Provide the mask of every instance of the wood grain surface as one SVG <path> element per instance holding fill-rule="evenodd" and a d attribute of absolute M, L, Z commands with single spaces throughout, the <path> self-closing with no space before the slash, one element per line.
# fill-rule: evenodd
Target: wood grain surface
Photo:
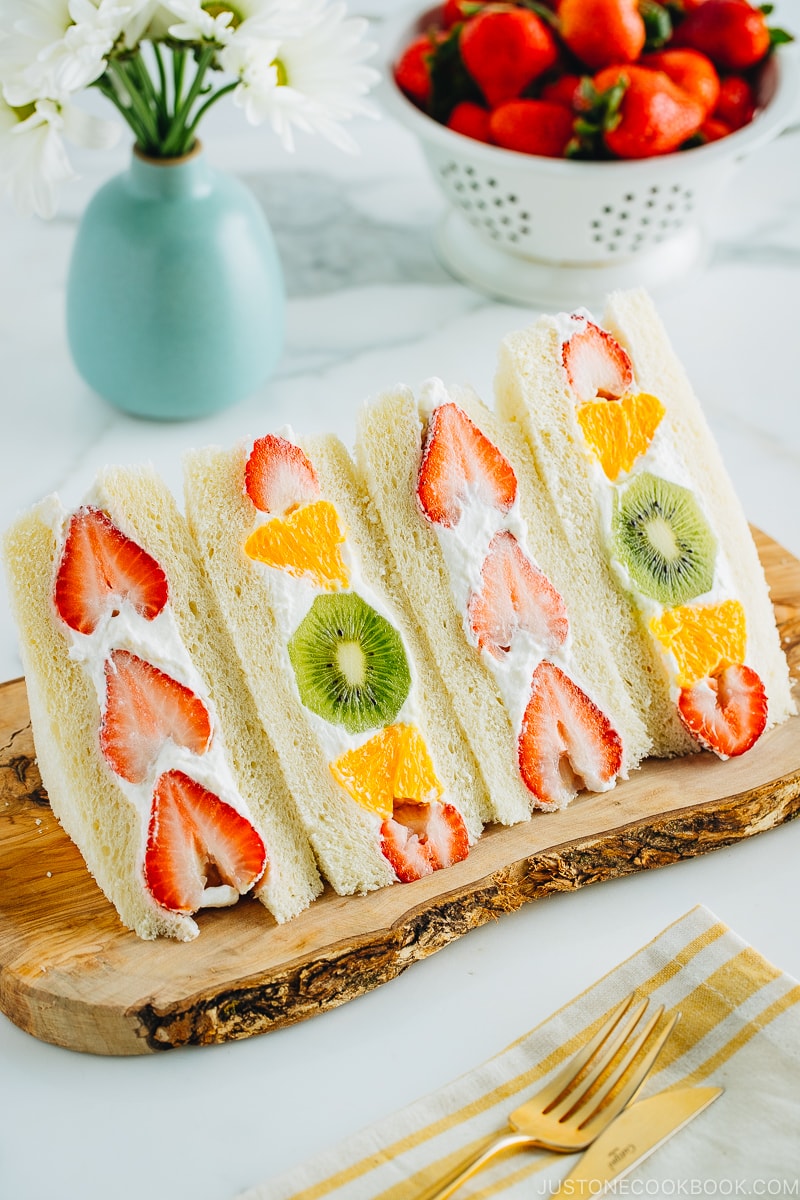
<path fill-rule="evenodd" d="M 23 679 L 0 685 L 0 1009 L 18 1026 L 40 1039 L 85 1052 L 128 1055 L 243 1038 L 302 1020 L 373 989 L 471 929 L 539 897 L 701 854 L 779 825 L 800 813 L 800 716 L 768 733 L 747 756 L 724 763 L 707 753 L 671 762 L 650 761 L 608 794 L 582 796 L 563 812 L 537 815 L 523 825 L 488 829 L 465 861 L 413 884 L 393 886 L 365 897 L 340 898 L 328 890 L 304 914 L 279 927 L 259 903 L 246 899 L 234 907 L 199 914 L 200 935 L 193 943 L 143 942 L 124 928 L 86 870 L 80 854 L 52 816 L 36 765 Z M 776 543 L 756 532 L 784 645 L 795 677 L 800 676 L 800 563 Z"/>

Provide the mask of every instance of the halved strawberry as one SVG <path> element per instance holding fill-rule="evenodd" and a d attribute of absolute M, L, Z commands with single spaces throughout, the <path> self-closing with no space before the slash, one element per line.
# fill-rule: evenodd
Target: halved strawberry
<path fill-rule="evenodd" d="M 461 815 L 454 806 L 444 802 L 425 804 L 401 801 L 394 805 L 393 814 L 381 825 L 381 851 L 393 868 L 400 882 L 411 882 L 466 858 L 469 849 L 468 834 Z"/>
<path fill-rule="evenodd" d="M 630 387 L 633 381 L 633 374 L 631 361 L 626 351 L 609 333 L 588 320 L 583 329 L 575 333 L 563 344 L 562 359 L 570 385 L 582 402 L 592 400 L 599 396 L 606 399 L 619 399 Z"/>
<path fill-rule="evenodd" d="M 462 515 L 462 502 L 470 495 L 504 513 L 510 509 L 516 497 L 517 481 L 512 467 L 497 448 L 477 427 L 462 409 L 452 402 L 448 402 L 435 409 L 429 419 L 418 477 L 417 496 L 422 512 L 429 521 L 449 527 L 457 525 Z"/>
<path fill-rule="evenodd" d="M 100 732 L 100 746 L 106 760 L 115 772 L 130 783 L 143 782 L 155 762 L 161 747 L 168 739 L 198 755 L 204 754 L 210 743 L 212 732 L 209 714 L 203 702 L 190 689 L 148 662 L 128 651 L 116 649 L 105 663 L 106 700 Z"/>
<path fill-rule="evenodd" d="M 245 491 L 260 511 L 283 515 L 302 504 L 319 497 L 319 483 L 314 467 L 300 447 L 280 436 L 269 434 L 255 441 L 245 467 Z"/>
<path fill-rule="evenodd" d="M 524 715 L 518 743 L 518 762 L 523 780 L 542 808 L 559 808 L 570 802 L 581 789 L 604 790 L 619 772 L 622 764 L 622 742 L 607 717 L 573 680 L 554 664 L 546 661 L 539 665 L 533 675 L 531 696 Z"/>
<path fill-rule="evenodd" d="M 528 559 L 514 535 L 508 531 L 500 531 L 493 537 L 481 570 L 481 588 L 470 596 L 468 603 L 469 620 L 480 649 L 486 649 L 499 660 L 509 651 L 515 632 L 525 630 L 532 634 L 545 653 L 553 651 L 565 642 L 569 625 L 563 599 L 542 571 Z"/>
<path fill-rule="evenodd" d="M 168 584 L 162 568 L 143 548 L 120 531 L 103 511 L 91 506 L 83 506 L 71 516 L 55 582 L 54 601 L 58 613 L 69 627 L 83 634 L 93 633 L 107 610 L 113 606 L 118 608 L 127 600 L 144 619 L 152 620 L 163 610 L 168 598 Z"/>
<path fill-rule="evenodd" d="M 218 904 L 234 902 L 237 894 L 245 894 L 262 877 L 267 865 L 267 854 L 262 838 L 251 824 L 232 807 L 181 771 L 172 770 L 159 777 L 154 790 L 144 864 L 145 882 L 155 902 L 172 911 L 190 913 L 203 906 L 205 888 L 222 888 L 221 892 L 205 898 Z"/>
<path fill-rule="evenodd" d="M 722 759 L 741 755 L 752 747 L 764 731 L 767 719 L 768 703 L 763 683 L 757 673 L 747 666 L 738 664 L 729 666 L 681 691 L 678 703 L 679 713 L 690 734 L 704 747 L 715 752 Z"/>

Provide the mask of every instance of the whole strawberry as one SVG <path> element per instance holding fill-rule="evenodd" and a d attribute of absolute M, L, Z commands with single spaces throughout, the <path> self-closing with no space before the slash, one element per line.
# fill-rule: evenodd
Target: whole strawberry
<path fill-rule="evenodd" d="M 673 45 L 693 48 L 707 55 L 720 71 L 733 72 L 746 70 L 762 60 L 770 48 L 772 38 L 764 14 L 745 0 L 705 0 L 705 2 L 688 14 L 675 31 Z"/>
<path fill-rule="evenodd" d="M 511 100 L 495 108 L 490 117 L 489 126 L 490 139 L 498 146 L 523 153 L 548 157 L 563 157 L 566 147 L 572 136 L 574 116 L 570 110 L 561 105 L 534 99 Z"/>
<path fill-rule="evenodd" d="M 427 36 L 419 36 L 407 46 L 396 63 L 394 69 L 395 80 L 400 89 L 419 104 L 425 106 L 430 98 L 431 90 L 430 65 L 433 48 L 431 41 Z"/>
<path fill-rule="evenodd" d="M 680 88 L 698 101 L 704 108 L 706 115 L 713 113 L 720 95 L 720 80 L 714 65 L 707 56 L 698 51 L 687 48 L 670 48 L 659 52 L 644 56 L 640 64 L 664 72 Z"/>
<path fill-rule="evenodd" d="M 676 85 L 664 72 L 633 64 L 620 67 L 609 67 L 594 78 L 594 87 L 600 94 L 624 87 L 616 113 L 610 117 L 602 135 L 605 146 L 615 156 L 625 159 L 636 159 L 667 154 L 676 150 L 699 130 L 706 115 L 703 105 Z"/>
<path fill-rule="evenodd" d="M 484 142 L 490 142 L 490 135 L 489 131 L 490 117 L 488 110 L 477 104 L 467 101 L 462 101 L 454 107 L 447 122 L 448 128 L 465 136 Z"/>
<path fill-rule="evenodd" d="M 729 75 L 721 81 L 720 91 L 714 113 L 714 117 L 730 126 L 731 130 L 737 130 L 750 122 L 755 114 L 756 105 L 753 90 L 748 81 L 738 75 Z"/>
<path fill-rule="evenodd" d="M 634 62 L 642 52 L 646 38 L 645 24 L 637 5 L 637 0 L 561 0 L 558 12 L 562 39 L 574 55 L 592 71 L 614 64 Z"/>
<path fill-rule="evenodd" d="M 460 38 L 460 50 L 464 65 L 491 108 L 519 96 L 526 87 L 556 63 L 559 54 L 555 38 L 545 22 L 530 10 L 519 8 L 487 8 L 464 24 Z"/>

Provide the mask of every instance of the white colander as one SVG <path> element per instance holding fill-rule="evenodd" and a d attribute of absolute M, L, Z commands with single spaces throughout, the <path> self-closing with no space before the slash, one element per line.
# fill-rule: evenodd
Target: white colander
<path fill-rule="evenodd" d="M 704 229 L 715 202 L 744 157 L 774 137 L 792 121 L 797 91 L 797 57 L 787 46 L 769 60 L 761 76 L 759 102 L 765 106 L 751 124 L 720 141 L 678 153 L 636 161 L 590 162 L 536 157 L 494 147 L 455 133 L 428 117 L 404 96 L 393 81 L 392 66 L 404 47 L 430 25 L 435 9 L 395 25 L 385 43 L 388 51 L 382 95 L 387 110 L 417 137 L 432 173 L 449 204 L 437 233 L 438 250 L 447 267 L 457 276 L 495 296 L 523 303 L 592 303 L 615 287 L 642 285 L 655 288 L 683 276 L 703 259 L 706 245 Z"/>

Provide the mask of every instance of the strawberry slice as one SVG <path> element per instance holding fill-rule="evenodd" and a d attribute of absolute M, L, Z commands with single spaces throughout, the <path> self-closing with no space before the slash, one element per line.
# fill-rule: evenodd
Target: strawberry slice
<path fill-rule="evenodd" d="M 551 652 L 563 644 L 567 637 L 569 626 L 563 599 L 540 569 L 527 558 L 514 535 L 508 531 L 500 531 L 493 538 L 481 570 L 481 588 L 470 596 L 468 603 L 469 620 L 480 649 L 486 649 L 499 660 L 509 651 L 515 633 L 519 630 L 527 630 L 546 652 Z"/>
<path fill-rule="evenodd" d="M 91 506 L 83 506 L 74 513 L 70 520 L 55 583 L 54 600 L 58 613 L 69 627 L 83 634 L 92 634 L 109 608 L 118 608 L 127 600 L 145 620 L 152 620 L 163 610 L 168 598 L 167 580 L 159 564 L 140 546 L 121 532 L 101 510 Z"/>
<path fill-rule="evenodd" d="M 724 759 L 743 754 L 753 746 L 764 730 L 767 721 L 768 703 L 764 686 L 758 674 L 746 665 L 730 665 L 682 690 L 678 702 L 679 713 L 690 734 L 702 745 Z"/>
<path fill-rule="evenodd" d="M 546 661 L 540 664 L 533 675 L 531 696 L 524 715 L 518 743 L 519 768 L 524 782 L 542 807 L 563 808 L 581 789 L 604 790 L 619 772 L 622 764 L 622 742 L 608 719 L 587 695 L 558 666 Z"/>
<path fill-rule="evenodd" d="M 305 453 L 296 445 L 284 438 L 270 434 L 255 441 L 245 468 L 245 491 L 260 511 L 282 515 L 319 496 L 319 484 L 315 470 Z"/>
<path fill-rule="evenodd" d="M 116 649 L 105 664 L 106 702 L 100 732 L 100 746 L 105 759 L 116 773 L 129 782 L 140 783 L 144 780 L 155 762 L 161 747 L 168 739 L 200 756 L 208 749 L 212 734 L 209 714 L 204 704 L 189 688 L 133 653 Z"/>
<path fill-rule="evenodd" d="M 238 894 L 244 894 L 261 878 L 267 866 L 267 853 L 262 839 L 251 823 L 228 804 L 181 771 L 173 770 L 159 776 L 154 791 L 144 863 L 144 874 L 147 887 L 156 902 L 170 911 L 193 913 L 205 903 L 217 906 L 234 902 Z M 219 890 L 204 895 L 207 888 Z"/>
<path fill-rule="evenodd" d="M 400 882 L 411 882 L 466 858 L 469 849 L 468 834 L 461 815 L 453 805 L 443 802 L 424 804 L 400 801 L 394 805 L 393 814 L 381 825 L 381 851 L 393 868 Z"/>
<path fill-rule="evenodd" d="M 588 320 L 584 327 L 563 344 L 562 359 L 570 385 L 581 401 L 590 401 L 599 396 L 606 399 L 619 399 L 632 386 L 633 376 L 631 360 L 622 346 L 606 331 Z"/>
<path fill-rule="evenodd" d="M 516 497 L 517 481 L 512 467 L 497 448 L 455 403 L 447 402 L 434 410 L 429 421 L 418 477 L 417 496 L 422 512 L 429 521 L 449 527 L 457 525 L 462 515 L 462 501 L 472 497 L 505 513 L 511 508 Z"/>

